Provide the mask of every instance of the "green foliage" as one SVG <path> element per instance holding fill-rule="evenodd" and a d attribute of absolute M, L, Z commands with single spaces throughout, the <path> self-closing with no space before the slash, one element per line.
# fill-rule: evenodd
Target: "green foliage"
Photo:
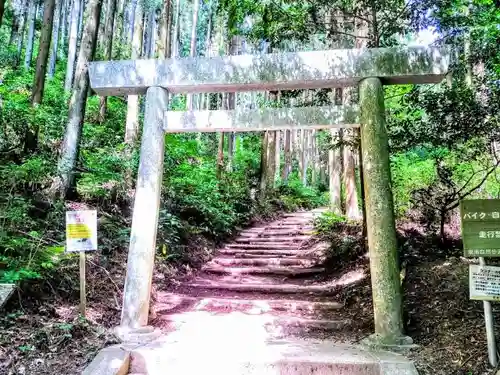
<path fill-rule="evenodd" d="M 415 151 L 406 153 L 396 154 L 391 159 L 392 182 L 393 194 L 395 205 L 395 212 L 398 217 L 404 216 L 412 207 L 412 192 L 430 185 L 436 177 L 434 164 L 433 160 L 429 158 L 425 150 L 420 150 L 419 152 Z"/>
<path fill-rule="evenodd" d="M 295 173 L 289 179 L 287 183 L 280 185 L 278 189 L 283 205 L 285 211 L 295 211 L 301 208 L 311 209 L 326 205 L 328 201 L 327 197 L 319 192 L 315 187 L 304 186 Z"/>
<path fill-rule="evenodd" d="M 336 214 L 336 213 L 330 211 L 326 211 L 320 216 L 315 219 L 314 222 L 315 231 L 320 235 L 329 235 L 332 231 L 336 230 L 340 226 L 347 223 L 348 219 L 345 216 Z"/>
<path fill-rule="evenodd" d="M 331 245 L 326 255 L 327 259 L 326 263 L 332 263 L 331 267 L 335 267 L 335 264 L 345 260 L 350 257 L 354 257 L 364 250 L 364 239 L 360 236 L 361 232 L 361 225 L 357 222 L 351 222 L 345 217 L 334 213 L 330 211 L 326 211 L 320 216 L 314 219 L 314 225 L 318 237 L 330 243 Z"/>
<path fill-rule="evenodd" d="M 55 175 L 59 149 L 67 119 L 68 97 L 63 91 L 64 74 L 59 68 L 54 78 L 47 81 L 43 103 L 35 108 L 30 105 L 31 86 L 33 81 L 32 72 L 21 72 L 8 68 L 2 68 L 0 90 L 2 99 L 0 149 L 0 282 L 20 282 L 24 280 L 39 279 L 51 274 L 61 262 L 72 257 L 64 254 L 64 202 L 55 201 L 48 192 Z M 320 206 L 324 201 L 315 189 L 301 187 L 299 181 L 292 179 L 289 187 L 282 186 L 276 191 L 270 191 L 266 200 L 258 202 L 256 190 L 259 185 L 261 140 L 259 135 L 245 134 L 237 137 L 236 148 L 230 170 L 224 171 L 222 180 L 217 180 L 216 171 L 217 140 L 213 134 L 204 134 L 199 137 L 192 134 L 166 135 L 166 144 L 162 204 L 159 219 L 158 254 L 163 260 L 196 264 L 200 255 L 190 246 L 194 239 L 204 237 L 216 242 L 233 234 L 236 227 L 244 225 L 255 215 L 265 216 L 282 209 L 290 210 Z M 80 201 L 90 206 L 99 207 L 99 250 L 108 258 L 114 251 L 127 249 L 130 232 L 130 212 L 133 194 L 131 187 L 139 163 L 139 148 L 123 144 L 126 104 L 122 98 L 109 98 L 106 118 L 102 122 L 99 115 L 99 97 L 91 96 L 88 100 L 77 168 L 77 189 Z M 26 132 L 39 130 L 38 148 L 33 152 L 26 152 L 23 148 Z M 184 97 L 180 97 L 180 101 L 172 104 L 183 106 Z"/>

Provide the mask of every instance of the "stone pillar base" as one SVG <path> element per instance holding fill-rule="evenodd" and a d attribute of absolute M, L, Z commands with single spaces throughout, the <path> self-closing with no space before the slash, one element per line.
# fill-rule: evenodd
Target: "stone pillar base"
<path fill-rule="evenodd" d="M 391 342 L 379 335 L 375 333 L 365 338 L 360 342 L 361 346 L 371 349 L 384 350 L 399 353 L 403 353 L 408 351 L 412 349 L 418 348 L 418 345 L 414 344 L 412 338 L 408 336 L 402 336 L 392 339 L 391 338 Z"/>
<path fill-rule="evenodd" d="M 160 330 L 155 328 L 151 326 L 147 326 L 134 329 L 124 326 L 118 326 L 113 329 L 113 333 L 121 340 L 123 344 L 128 345 L 136 346 L 137 345 L 143 345 L 153 341 L 159 338 L 163 334 Z"/>

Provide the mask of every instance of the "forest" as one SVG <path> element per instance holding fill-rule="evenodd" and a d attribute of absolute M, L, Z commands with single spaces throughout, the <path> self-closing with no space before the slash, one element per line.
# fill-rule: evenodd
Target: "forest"
<path fill-rule="evenodd" d="M 0 283 L 15 283 L 19 286 L 0 316 L 0 374 L 52 373 L 58 363 L 51 353 L 64 349 L 80 367 L 92 359 L 92 353 L 113 340 L 104 329 L 119 319 L 144 112 L 144 96 L 98 97 L 89 86 L 88 63 L 95 60 L 157 59 L 413 45 L 450 46 L 454 57 L 448 77 L 439 84 L 384 86 L 393 192 L 405 293 L 422 299 L 406 301 L 407 332 L 421 339 L 424 355 L 434 364 L 447 357 L 443 369 L 427 368 L 432 374 L 485 374 L 487 360 L 480 303 L 469 301 L 466 264 L 461 261 L 459 202 L 468 198 L 500 199 L 500 4 L 493 0 L 252 0 L 0 0 Z M 172 284 L 209 260 L 215 248 L 252 223 L 267 221 L 286 212 L 330 207 L 316 223 L 317 234 L 332 242 L 332 262 L 348 265 L 365 246 L 363 226 L 363 177 L 360 161 L 359 131 L 351 129 L 266 131 L 261 133 L 191 133 L 166 135 L 161 206 L 158 231 L 155 279 Z M 357 103 L 357 90 L 349 88 L 241 93 L 172 95 L 169 110 L 241 109 L 316 106 Z M 78 255 L 65 253 L 65 211 L 76 209 L 96 209 L 98 213 L 99 252 L 88 254 L 88 286 L 89 316 L 85 320 L 69 311 L 78 305 Z M 473 353 L 464 347 L 470 337 L 479 342 Z M 453 265 L 449 272 L 438 267 L 447 262 Z M 342 231 L 351 231 L 354 235 L 343 238 Z M 356 290 L 350 298 L 364 297 Z M 433 303 L 433 314 L 424 312 Z"/>

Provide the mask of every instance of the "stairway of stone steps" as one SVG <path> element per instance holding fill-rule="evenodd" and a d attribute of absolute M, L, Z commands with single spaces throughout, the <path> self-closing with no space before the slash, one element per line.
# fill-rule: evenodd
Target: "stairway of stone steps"
<path fill-rule="evenodd" d="M 232 356 L 231 361 L 239 362 L 237 353 L 254 353 L 259 360 L 271 354 L 274 340 L 332 338 L 339 329 L 346 329 L 351 322 L 335 317 L 344 306 L 334 296 L 340 285 L 318 282 L 315 277 L 325 271 L 320 265 L 326 246 L 318 246 L 313 240 L 313 219 L 321 210 L 288 214 L 278 220 L 243 230 L 232 242 L 219 249 L 214 258 L 209 262 L 188 282 L 183 283 L 173 290 L 158 292 L 154 308 L 156 317 L 152 323 L 164 333 L 162 341 L 143 350 L 137 349 L 134 353 L 130 368 L 130 374 L 145 374 L 144 368 L 163 368 L 176 369 L 176 357 L 185 357 L 187 352 L 192 352 L 198 356 L 202 353 L 205 360 L 223 360 L 226 355 Z M 185 373 L 186 360 L 184 359 L 178 371 L 179 375 Z M 230 375 L 239 375 L 240 371 L 236 371 Z"/>
<path fill-rule="evenodd" d="M 251 317 L 265 328 L 269 338 L 298 337 L 310 337 L 315 330 L 324 334 L 350 323 L 344 320 L 335 319 L 336 312 L 344 306 L 333 297 L 339 289 L 339 285 L 320 283 L 314 277 L 325 270 L 320 265 L 325 247 L 313 243 L 313 218 L 322 212 L 319 210 L 287 214 L 279 220 L 243 230 L 233 241 L 219 250 L 214 258 L 203 267 L 201 271 L 188 282 L 181 285 L 173 291 L 159 292 L 155 308 L 156 318 L 155 325 L 167 332 L 178 332 L 200 321 L 223 319 L 229 320 L 237 314 Z"/>
<path fill-rule="evenodd" d="M 352 341 L 343 339 L 355 329 L 356 323 L 341 302 L 335 299 L 339 289 L 354 281 L 347 271 L 338 279 L 323 281 L 316 276 L 323 272 L 322 259 L 327 245 L 313 241 L 313 218 L 322 211 L 288 214 L 276 221 L 244 230 L 233 241 L 222 248 L 193 278 L 174 289 L 158 293 L 155 308 L 154 330 L 143 333 L 140 337 L 152 336 L 147 345 L 132 345 L 129 375 L 181 375 L 196 374 L 219 375 L 270 375 L 343 374 L 370 375 L 393 374 L 415 375 L 412 365 L 398 357 L 388 357 L 387 353 L 377 354 L 349 345 Z"/>

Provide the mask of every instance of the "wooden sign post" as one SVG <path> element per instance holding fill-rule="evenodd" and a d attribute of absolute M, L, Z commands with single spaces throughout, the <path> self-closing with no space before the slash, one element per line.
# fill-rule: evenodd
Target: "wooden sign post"
<path fill-rule="evenodd" d="M 500 290 L 498 286 L 500 279 L 500 267 L 486 266 L 485 257 L 500 257 L 500 200 L 487 199 L 465 200 L 460 203 L 460 208 L 463 244 L 465 257 L 479 257 L 479 265 L 469 265 L 469 278 L 470 298 L 476 300 L 483 300 L 486 333 L 488 348 L 488 354 L 490 365 L 494 367 L 498 365 L 492 308 L 490 301 L 500 300 Z"/>
<path fill-rule="evenodd" d="M 79 252 L 80 254 L 79 266 L 80 270 L 80 314 L 85 317 L 86 313 L 86 260 L 85 251 L 93 251 L 97 250 L 97 212 L 94 210 L 89 210 L 85 211 L 66 211 L 66 252 Z"/>

